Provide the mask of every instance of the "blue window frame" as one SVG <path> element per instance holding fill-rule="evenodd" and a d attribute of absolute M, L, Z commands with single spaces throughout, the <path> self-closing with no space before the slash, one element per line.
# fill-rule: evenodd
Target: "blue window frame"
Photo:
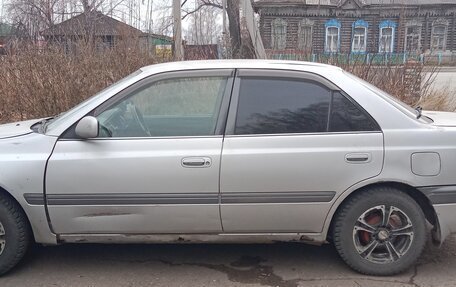
<path fill-rule="evenodd" d="M 340 50 L 340 34 L 341 24 L 339 20 L 335 19 L 331 19 L 327 21 L 326 20 L 325 27 L 326 34 L 325 41 L 325 52 L 328 53 L 338 53 Z"/>
<path fill-rule="evenodd" d="M 367 39 L 368 23 L 364 20 L 360 19 L 352 23 L 352 53 L 361 54 L 366 53 L 367 51 Z"/>
<path fill-rule="evenodd" d="M 395 36 L 397 25 L 397 23 L 393 21 L 389 20 L 383 20 L 379 25 L 379 53 L 393 53 L 394 51 L 394 46 Z"/>

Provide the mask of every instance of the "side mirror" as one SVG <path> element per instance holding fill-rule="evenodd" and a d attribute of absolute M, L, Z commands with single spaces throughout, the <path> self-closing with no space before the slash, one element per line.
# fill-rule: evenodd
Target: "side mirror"
<path fill-rule="evenodd" d="M 82 139 L 95 138 L 98 136 L 99 130 L 99 125 L 98 121 L 95 117 L 91 116 L 86 116 L 80 120 L 76 126 L 75 131 L 76 135 Z"/>

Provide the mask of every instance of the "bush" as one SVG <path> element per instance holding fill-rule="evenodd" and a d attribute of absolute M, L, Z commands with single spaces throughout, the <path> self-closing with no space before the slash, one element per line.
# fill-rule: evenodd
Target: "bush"
<path fill-rule="evenodd" d="M 143 66 L 150 65 L 158 61 L 133 41 L 129 43 L 120 43 L 111 49 L 88 45 L 82 42 L 74 46 L 71 52 L 67 52 L 60 46 L 47 47 L 38 51 L 35 47 L 23 47 L 13 53 L 0 57 L 0 122 L 7 122 L 55 115 L 67 110 L 73 106 L 127 75 Z"/>
<path fill-rule="evenodd" d="M 23 47 L 5 56 L 0 56 L 0 123 L 50 116 L 58 114 L 66 110 L 141 67 L 163 61 L 154 57 L 140 45 L 139 39 L 129 39 L 116 43 L 115 48 L 104 48 L 99 45 L 88 45 L 87 42 L 73 43 L 69 52 L 62 45 L 48 46 L 43 49 L 36 49 L 36 46 Z M 454 110 L 456 104 L 451 102 L 447 91 L 436 91 L 431 88 L 437 69 L 429 68 L 425 71 L 420 63 L 410 63 L 406 65 L 386 63 L 382 65 L 356 61 L 343 61 L 336 57 L 327 59 L 327 63 L 339 66 L 406 102 L 412 105 L 421 105 L 426 109 Z"/>

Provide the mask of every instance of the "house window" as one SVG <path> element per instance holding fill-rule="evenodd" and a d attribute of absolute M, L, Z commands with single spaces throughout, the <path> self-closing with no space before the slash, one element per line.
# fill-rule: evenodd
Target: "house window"
<path fill-rule="evenodd" d="M 366 21 L 362 20 L 358 20 L 353 23 L 353 31 L 352 48 L 352 52 L 355 53 L 365 53 L 367 50 L 367 34 L 368 24 Z"/>
<path fill-rule="evenodd" d="M 298 31 L 298 49 L 303 50 L 311 51 L 312 47 L 312 40 L 313 28 L 314 22 L 310 20 L 306 19 L 304 19 L 299 22 Z"/>
<path fill-rule="evenodd" d="M 434 21 L 432 26 L 431 47 L 432 51 L 445 51 L 446 49 L 447 34 L 448 28 L 448 21 L 444 19 L 439 19 L 435 21 Z"/>
<path fill-rule="evenodd" d="M 282 50 L 286 48 L 287 25 L 287 23 L 284 19 L 278 18 L 272 21 L 271 34 L 271 48 L 274 49 Z"/>
<path fill-rule="evenodd" d="M 415 21 L 412 21 L 406 24 L 405 50 L 405 52 L 412 53 L 420 53 L 421 49 L 421 23 L 419 23 Z"/>
<path fill-rule="evenodd" d="M 327 21 L 325 25 L 326 29 L 325 50 L 326 53 L 335 53 L 339 52 L 340 44 L 340 31 L 341 25 L 339 21 L 335 19 L 332 19 Z"/>
<path fill-rule="evenodd" d="M 379 43 L 379 53 L 390 53 L 394 52 L 394 43 L 395 35 L 396 23 L 392 21 L 388 20 L 380 23 L 379 28 L 380 28 Z"/>

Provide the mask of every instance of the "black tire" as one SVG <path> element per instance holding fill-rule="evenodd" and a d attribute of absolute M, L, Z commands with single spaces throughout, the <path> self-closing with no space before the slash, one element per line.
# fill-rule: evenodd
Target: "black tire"
<path fill-rule="evenodd" d="M 4 274 L 13 268 L 24 256 L 31 242 L 31 233 L 27 218 L 19 205 L 11 198 L 0 194 L 0 222 L 4 230 L 4 235 L 2 236 L 5 242 L 3 250 L 0 246 L 0 275 Z"/>
<path fill-rule="evenodd" d="M 375 187 L 356 194 L 343 205 L 336 216 L 332 231 L 333 243 L 341 258 L 354 270 L 367 275 L 386 276 L 400 273 L 411 267 L 420 256 L 425 246 L 427 237 L 425 216 L 419 205 L 408 195 L 400 190 L 390 187 Z M 376 226 L 376 230 L 367 232 L 359 227 L 364 227 L 366 216 L 371 221 L 376 221 L 376 224 L 369 224 L 368 227 Z M 412 226 L 406 229 L 408 235 L 401 235 L 400 227 L 394 227 L 396 221 L 407 221 L 403 226 Z M 398 248 L 390 248 L 399 243 L 402 252 L 397 252 Z M 376 219 L 377 214 L 388 214 L 383 222 L 384 215 Z M 380 212 L 379 206 L 384 206 L 387 212 Z M 392 216 L 389 215 L 391 205 L 393 212 Z M 395 221 L 391 223 L 392 217 Z M 365 241 L 365 245 L 361 245 Z"/>

